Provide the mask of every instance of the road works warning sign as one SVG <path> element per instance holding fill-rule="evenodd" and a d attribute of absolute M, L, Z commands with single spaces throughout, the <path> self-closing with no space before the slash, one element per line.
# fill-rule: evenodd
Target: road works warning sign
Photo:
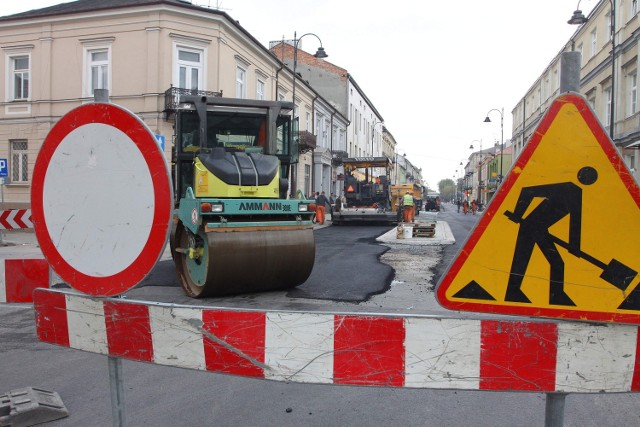
<path fill-rule="evenodd" d="M 616 149 L 584 99 L 576 94 L 563 94 L 554 101 L 481 219 L 438 285 L 437 298 L 443 306 L 450 309 L 494 313 L 640 324 L 640 191 Z"/>

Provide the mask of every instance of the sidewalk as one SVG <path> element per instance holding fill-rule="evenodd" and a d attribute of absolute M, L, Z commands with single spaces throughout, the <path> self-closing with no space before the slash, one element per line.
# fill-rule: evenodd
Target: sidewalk
<path fill-rule="evenodd" d="M 394 227 L 389 231 L 375 240 L 382 243 L 390 244 L 413 245 L 418 246 L 441 245 L 450 245 L 456 242 L 450 227 L 446 221 L 436 221 L 435 232 L 434 237 L 418 237 L 397 239 L 397 227 Z"/>

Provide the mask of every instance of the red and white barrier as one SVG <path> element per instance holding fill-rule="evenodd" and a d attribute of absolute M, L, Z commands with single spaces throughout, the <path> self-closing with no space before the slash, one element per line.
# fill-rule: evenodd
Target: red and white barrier
<path fill-rule="evenodd" d="M 0 303 L 29 303 L 33 302 L 32 292 L 37 288 L 49 288 L 51 280 L 49 265 L 44 259 L 0 259 Z"/>
<path fill-rule="evenodd" d="M 31 209 L 19 209 L 17 210 L 6 210 L 0 211 L 0 229 L 5 229 L 9 230 L 14 229 L 23 229 L 34 228 L 31 217 Z"/>
<path fill-rule="evenodd" d="M 37 332 L 41 341 L 91 352 L 163 365 L 290 382 L 421 388 L 595 393 L 640 391 L 640 355 L 638 351 L 638 327 L 618 324 L 595 325 L 586 323 L 484 320 L 370 315 L 226 310 L 92 297 L 68 291 L 39 289 L 34 292 Z"/>

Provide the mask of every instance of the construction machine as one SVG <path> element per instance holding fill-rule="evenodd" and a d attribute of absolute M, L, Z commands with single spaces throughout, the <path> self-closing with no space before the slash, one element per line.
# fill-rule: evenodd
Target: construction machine
<path fill-rule="evenodd" d="M 417 216 L 423 207 L 423 187 L 416 183 L 408 183 L 404 184 L 391 185 L 392 209 L 394 212 L 401 211 L 402 199 L 404 195 L 408 192 L 412 195 L 414 199 L 415 215 Z"/>
<path fill-rule="evenodd" d="M 399 216 L 391 210 L 390 182 L 389 178 L 392 164 L 387 157 L 354 157 L 342 159 L 345 172 L 344 181 L 343 196 L 336 204 L 332 217 L 332 225 L 339 225 L 347 223 L 375 223 L 396 224 Z M 374 170 L 379 171 L 378 177 L 374 177 Z"/>
<path fill-rule="evenodd" d="M 315 256 L 312 216 L 309 206 L 314 201 L 286 198 L 289 190 L 288 176 L 291 164 L 297 162 L 297 144 L 293 136 L 291 113 L 294 107 L 291 102 L 264 101 L 190 95 L 181 95 L 175 107 L 175 137 L 172 164 L 175 200 L 174 223 L 170 238 L 171 251 L 180 282 L 187 295 L 195 298 L 290 288 L 303 283 L 311 273 Z"/>

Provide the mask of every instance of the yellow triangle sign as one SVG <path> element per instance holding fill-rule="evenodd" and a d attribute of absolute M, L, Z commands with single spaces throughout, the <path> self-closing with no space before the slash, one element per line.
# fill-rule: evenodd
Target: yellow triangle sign
<path fill-rule="evenodd" d="M 437 299 L 447 309 L 492 313 L 640 324 L 640 190 L 614 146 L 583 97 L 575 94 L 563 94 L 554 100 L 538 127 L 457 256 L 438 284 Z"/>

